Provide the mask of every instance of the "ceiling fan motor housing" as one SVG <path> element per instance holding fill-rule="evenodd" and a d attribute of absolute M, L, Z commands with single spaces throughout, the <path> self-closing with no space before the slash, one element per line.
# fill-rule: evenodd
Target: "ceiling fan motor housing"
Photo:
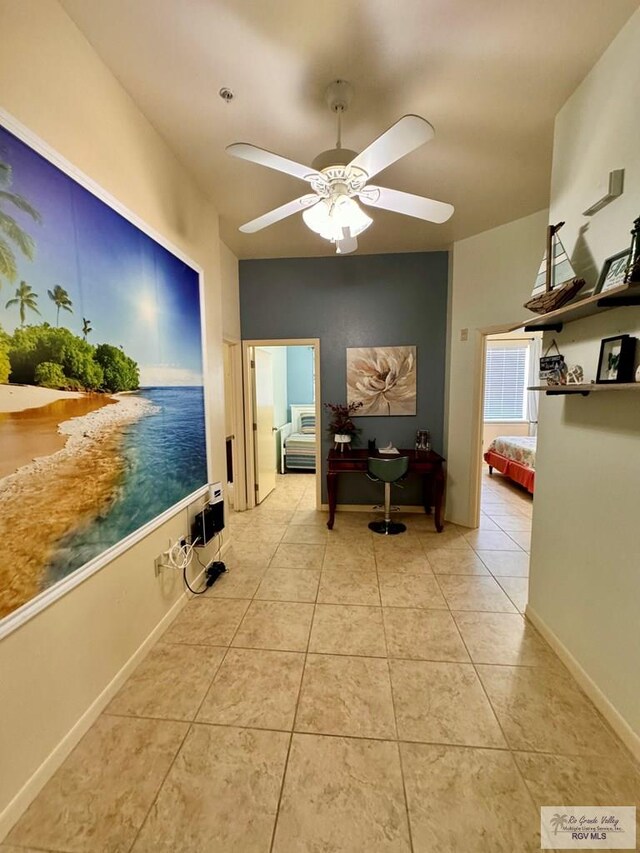
<path fill-rule="evenodd" d="M 357 156 L 357 152 L 344 148 L 335 148 L 320 153 L 312 162 L 312 168 L 321 171 L 334 167 L 345 167 Z"/>

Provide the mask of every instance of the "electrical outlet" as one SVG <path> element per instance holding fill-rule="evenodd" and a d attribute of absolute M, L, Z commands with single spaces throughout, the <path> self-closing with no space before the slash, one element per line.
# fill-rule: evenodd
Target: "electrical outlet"
<path fill-rule="evenodd" d="M 155 558 L 154 563 L 154 573 L 156 578 L 159 577 L 161 570 L 163 566 L 164 555 L 160 555 Z"/>

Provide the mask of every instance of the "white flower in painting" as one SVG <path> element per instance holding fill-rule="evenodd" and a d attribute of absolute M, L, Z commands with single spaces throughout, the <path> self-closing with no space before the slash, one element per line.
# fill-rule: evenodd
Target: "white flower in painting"
<path fill-rule="evenodd" d="M 414 415 L 416 411 L 416 347 L 383 347 L 381 348 L 352 348 L 347 350 L 347 382 L 348 402 L 363 402 L 363 407 L 358 414 L 367 415 Z"/>

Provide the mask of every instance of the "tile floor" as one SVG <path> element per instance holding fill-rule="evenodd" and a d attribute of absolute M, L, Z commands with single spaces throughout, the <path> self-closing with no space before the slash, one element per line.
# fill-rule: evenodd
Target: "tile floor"
<path fill-rule="evenodd" d="M 429 516 L 409 515 L 407 534 L 386 540 L 367 531 L 367 514 L 343 513 L 329 533 L 324 513 L 314 512 L 313 477 L 288 474 L 261 507 L 229 518 L 235 545 L 226 558 L 229 570 L 207 594 L 190 602 L 0 846 L 2 853 L 49 851 L 68 853 L 315 853 L 388 851 L 513 853 L 538 850 L 539 805 L 639 803 L 640 776 L 634 763 L 550 649 L 525 619 L 531 499 L 498 475 L 484 480 L 482 528 L 473 532 L 450 525 L 438 535 Z"/>

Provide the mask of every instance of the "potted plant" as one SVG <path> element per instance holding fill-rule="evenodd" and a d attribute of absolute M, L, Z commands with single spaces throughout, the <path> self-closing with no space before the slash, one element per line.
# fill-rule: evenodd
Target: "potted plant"
<path fill-rule="evenodd" d="M 350 443 L 359 431 L 352 420 L 352 416 L 363 406 L 363 402 L 352 402 L 347 405 L 330 403 L 324 403 L 325 407 L 330 413 L 330 419 L 328 427 L 329 434 L 333 437 L 334 443 L 334 448 L 343 451 L 345 445 Z"/>

